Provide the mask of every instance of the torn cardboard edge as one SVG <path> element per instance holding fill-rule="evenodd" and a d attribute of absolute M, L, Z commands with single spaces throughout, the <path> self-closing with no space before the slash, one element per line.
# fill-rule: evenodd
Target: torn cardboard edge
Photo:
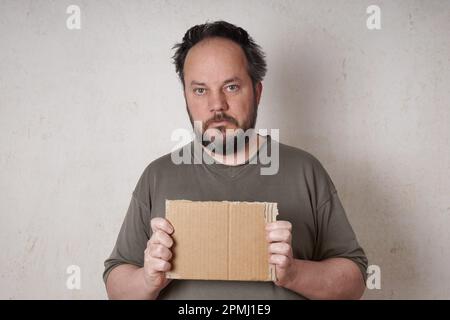
<path fill-rule="evenodd" d="M 173 270 L 166 272 L 166 277 L 170 279 L 225 280 L 258 281 L 277 281 L 275 266 L 268 263 L 268 244 L 265 238 L 265 224 L 276 221 L 278 213 L 277 203 L 270 202 L 224 201 L 166 200 L 166 218 L 174 225 L 175 233 L 171 236 L 175 239 L 174 254 L 172 261 Z M 218 255 L 219 259 L 214 259 L 213 254 Z"/>

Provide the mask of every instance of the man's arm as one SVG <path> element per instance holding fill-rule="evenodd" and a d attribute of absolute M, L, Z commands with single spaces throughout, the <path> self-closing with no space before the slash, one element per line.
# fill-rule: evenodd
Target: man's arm
<path fill-rule="evenodd" d="M 114 268 L 109 275 L 106 284 L 106 289 L 108 294 L 108 298 L 112 300 L 121 299 L 144 300 L 155 300 L 159 294 L 160 290 L 157 288 L 148 286 L 144 277 L 144 268 L 128 264 L 123 264 Z"/>
<path fill-rule="evenodd" d="M 286 282 L 283 286 L 304 296 L 310 299 L 360 299 L 364 293 L 365 287 L 364 281 L 360 270 L 356 264 L 349 259 L 343 258 L 333 258 L 321 261 L 313 261 L 293 259 L 292 266 L 294 276 L 291 280 Z"/>
<path fill-rule="evenodd" d="M 361 272 L 357 265 L 349 259 L 343 258 L 332 258 L 321 261 L 312 261 L 296 259 L 293 258 L 291 243 L 291 232 L 292 226 L 290 222 L 286 221 L 276 221 L 267 225 L 267 239 L 269 243 L 269 262 L 276 265 L 276 271 L 277 279 L 276 284 L 296 292 L 310 299 L 359 299 L 364 292 L 365 286 Z"/>

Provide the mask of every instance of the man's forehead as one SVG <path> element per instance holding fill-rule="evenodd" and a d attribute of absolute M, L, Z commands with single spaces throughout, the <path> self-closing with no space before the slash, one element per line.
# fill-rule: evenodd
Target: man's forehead
<path fill-rule="evenodd" d="M 246 71 L 246 59 L 243 51 L 238 44 L 226 39 L 214 38 L 213 39 L 203 40 L 190 49 L 187 55 L 184 66 L 184 74 L 186 78 L 191 78 L 188 82 L 194 80 L 202 82 L 207 79 L 222 82 L 233 77 L 238 77 L 243 78 Z M 204 78 L 203 80 L 199 78 Z"/>

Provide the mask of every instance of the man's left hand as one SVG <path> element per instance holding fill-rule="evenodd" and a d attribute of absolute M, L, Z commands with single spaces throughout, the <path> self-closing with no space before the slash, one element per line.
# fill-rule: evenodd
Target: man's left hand
<path fill-rule="evenodd" d="M 276 265 L 276 271 L 277 281 L 274 283 L 279 286 L 284 286 L 294 279 L 296 271 L 294 265 L 294 261 L 291 244 L 292 238 L 291 229 L 292 231 L 292 224 L 288 221 L 277 221 L 266 224 L 266 238 L 269 244 L 268 251 L 269 249 L 269 263 Z"/>

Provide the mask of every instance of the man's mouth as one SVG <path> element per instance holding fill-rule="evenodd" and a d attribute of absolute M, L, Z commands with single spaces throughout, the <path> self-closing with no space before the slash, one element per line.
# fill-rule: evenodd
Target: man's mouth
<path fill-rule="evenodd" d="M 228 123 L 230 123 L 230 122 L 226 120 L 221 120 L 223 121 L 214 121 L 210 123 L 209 127 L 214 127 L 212 128 L 224 126 Z"/>

